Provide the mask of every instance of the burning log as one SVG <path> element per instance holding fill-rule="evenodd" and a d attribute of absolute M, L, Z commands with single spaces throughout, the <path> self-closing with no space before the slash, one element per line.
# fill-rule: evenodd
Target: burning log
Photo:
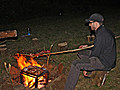
<path fill-rule="evenodd" d="M 0 39 L 11 37 L 17 37 L 17 31 L 15 30 L 6 30 L 8 31 L 4 31 L 0 32 Z"/>

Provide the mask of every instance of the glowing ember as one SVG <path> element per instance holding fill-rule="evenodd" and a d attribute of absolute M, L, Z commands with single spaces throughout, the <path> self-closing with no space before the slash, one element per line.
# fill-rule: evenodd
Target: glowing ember
<path fill-rule="evenodd" d="M 38 88 L 40 89 L 41 88 L 45 86 L 48 82 L 48 78 L 49 72 L 44 68 L 42 68 L 42 66 L 38 64 L 35 60 L 32 60 L 34 59 L 30 57 L 30 60 L 27 60 L 27 58 L 25 56 L 17 54 L 17 56 L 15 58 L 17 59 L 18 65 L 19 66 L 21 70 L 21 75 L 20 73 L 21 77 L 21 83 L 25 85 L 25 87 L 30 87 L 31 89 Z"/>

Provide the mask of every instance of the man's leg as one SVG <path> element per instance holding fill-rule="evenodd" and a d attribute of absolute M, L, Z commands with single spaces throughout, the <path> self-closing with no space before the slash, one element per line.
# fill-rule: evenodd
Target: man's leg
<path fill-rule="evenodd" d="M 68 75 L 67 79 L 64 90 L 74 90 L 74 89 L 79 78 L 80 72 L 80 70 L 86 67 L 90 67 L 90 62 L 88 58 L 83 59 L 85 60 L 77 60 L 73 61 L 72 65 L 71 66 L 70 71 Z"/>
<path fill-rule="evenodd" d="M 80 69 L 79 65 L 76 64 L 83 63 L 90 63 L 88 57 L 90 55 L 91 51 L 89 50 L 86 50 L 78 52 L 78 57 L 81 58 L 78 60 L 73 61 L 72 65 L 71 66 L 70 71 L 68 75 L 67 80 L 65 85 L 64 90 L 74 90 L 76 84 L 79 78 L 80 73 Z M 81 59 L 82 59 L 83 60 L 79 60 Z M 81 55 L 82 55 L 82 56 L 81 57 Z"/>
<path fill-rule="evenodd" d="M 79 77 L 80 71 L 81 70 L 77 69 L 72 63 L 71 68 L 69 74 L 67 78 L 66 84 L 65 85 L 64 90 L 74 90 L 76 84 Z"/>
<path fill-rule="evenodd" d="M 81 50 L 83 51 L 79 51 L 77 55 L 80 59 L 84 58 L 85 57 L 89 57 L 91 53 L 91 50 Z"/>
<path fill-rule="evenodd" d="M 104 69 L 104 65 L 102 65 L 102 64 L 99 60 L 98 58 L 94 57 L 90 58 L 90 59 L 85 56 L 85 57 L 79 60 L 77 60 L 73 61 L 69 74 L 66 82 L 64 90 L 74 90 L 74 89 L 79 78 L 80 70 L 93 71 L 98 69 L 102 69 L 100 70 Z"/>

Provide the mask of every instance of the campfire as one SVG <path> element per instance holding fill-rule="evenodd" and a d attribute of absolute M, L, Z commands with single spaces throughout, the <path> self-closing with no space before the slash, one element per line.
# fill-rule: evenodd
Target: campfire
<path fill-rule="evenodd" d="M 55 83 L 60 80 L 60 81 L 63 80 L 64 82 L 64 74 L 62 73 L 63 69 L 63 64 L 61 63 L 56 67 L 52 65 L 48 64 L 50 54 L 51 55 L 59 54 L 64 53 L 77 51 L 82 49 L 76 49 L 74 50 L 70 50 L 58 52 L 50 53 L 50 51 L 41 51 L 40 53 L 34 54 L 20 54 L 18 53 L 13 57 L 17 59 L 18 65 L 20 69 L 20 83 L 24 85 L 26 87 L 28 87 L 32 89 L 37 88 L 39 89 L 44 87 L 47 88 L 51 85 L 50 84 L 48 85 L 49 82 L 54 83 Z M 47 56 L 47 61 L 46 66 L 43 64 L 41 65 L 37 63 L 34 59 L 36 57 L 38 58 L 40 56 Z M 17 77 L 15 78 L 14 76 L 13 79 L 16 79 Z M 88 48 L 90 48 L 89 46 Z"/>
<path fill-rule="evenodd" d="M 21 84 L 22 84 L 26 87 L 28 87 L 32 89 L 36 88 L 41 89 L 39 88 L 45 87 L 46 84 L 47 86 L 49 78 L 49 74 L 48 70 L 39 64 L 31 57 L 28 59 L 30 60 L 26 59 L 28 58 L 22 55 L 17 54 L 16 58 L 18 63 L 18 67 L 19 66 L 21 71 L 20 74 L 20 80 Z"/>

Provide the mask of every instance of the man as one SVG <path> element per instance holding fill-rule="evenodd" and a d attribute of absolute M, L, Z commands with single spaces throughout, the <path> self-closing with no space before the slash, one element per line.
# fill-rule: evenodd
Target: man
<path fill-rule="evenodd" d="M 97 13 L 93 14 L 92 14 L 89 19 L 86 19 L 86 22 L 90 24 L 89 25 L 91 28 L 91 30 L 95 30 L 95 37 L 96 35 L 94 42 L 94 47 L 90 50 L 86 50 L 80 51 L 79 50 L 78 55 L 80 59 L 73 61 L 73 63 L 72 63 L 70 71 L 66 82 L 64 90 L 74 90 L 76 84 L 79 78 L 80 71 L 82 70 L 84 75 L 84 76 L 88 76 L 87 73 L 87 71 L 97 71 L 95 70 L 102 71 L 106 71 L 110 70 L 116 66 L 116 46 L 114 34 L 109 30 L 104 27 L 103 23 L 104 19 L 103 16 Z M 80 46 L 80 48 L 84 48 L 88 46 L 87 45 L 84 45 Z"/>

